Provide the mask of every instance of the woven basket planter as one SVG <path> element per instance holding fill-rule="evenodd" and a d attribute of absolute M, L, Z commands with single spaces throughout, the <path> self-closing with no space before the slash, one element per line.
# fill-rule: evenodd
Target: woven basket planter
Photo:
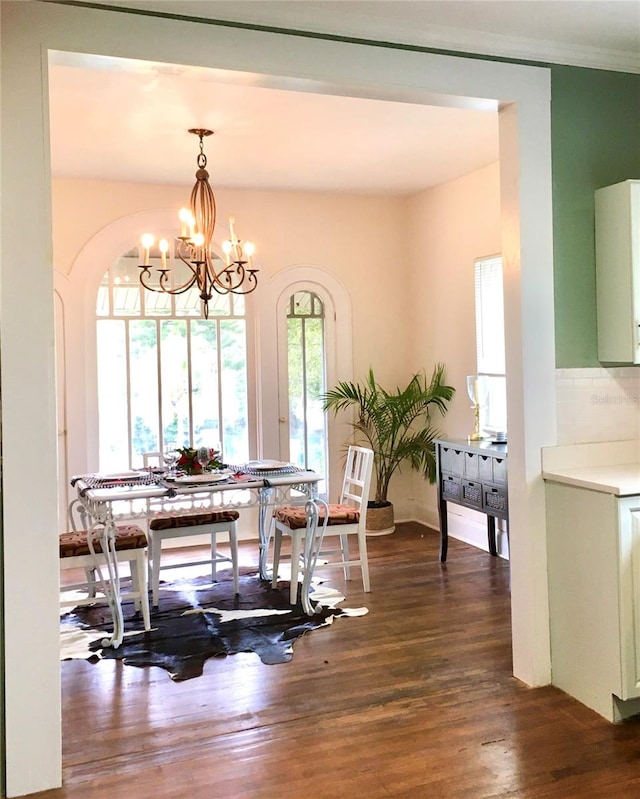
<path fill-rule="evenodd" d="M 367 535 L 384 535 L 393 533 L 395 529 L 394 520 L 394 509 L 392 503 L 386 505 L 381 507 L 377 507 L 369 505 L 367 510 L 366 525 L 366 531 Z"/>

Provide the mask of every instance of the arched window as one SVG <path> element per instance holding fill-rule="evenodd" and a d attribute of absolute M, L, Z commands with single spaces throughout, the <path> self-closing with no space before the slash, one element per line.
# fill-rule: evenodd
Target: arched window
<path fill-rule="evenodd" d="M 326 475 L 327 447 L 327 425 L 320 398 L 326 389 L 325 311 L 323 302 L 316 293 L 309 291 L 298 291 L 290 296 L 287 308 L 287 342 L 289 429 L 289 458 L 297 465 Z"/>
<path fill-rule="evenodd" d="M 99 286 L 96 303 L 99 440 L 99 462 L 101 470 L 119 469 L 126 463 L 133 467 L 142 465 L 143 452 L 160 451 L 168 445 L 185 446 L 222 446 L 224 460 L 229 463 L 242 463 L 249 459 L 248 366 L 246 304 L 243 296 L 217 295 L 209 304 L 209 319 L 203 317 L 197 292 L 192 290 L 175 296 L 147 291 L 139 284 L 138 252 L 135 248 L 118 259 L 105 273 Z"/>

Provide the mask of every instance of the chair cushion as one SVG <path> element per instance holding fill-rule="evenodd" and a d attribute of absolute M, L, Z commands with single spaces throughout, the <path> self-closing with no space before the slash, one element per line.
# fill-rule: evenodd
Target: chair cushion
<path fill-rule="evenodd" d="M 328 504 L 329 514 L 327 526 L 337 525 L 358 524 L 360 517 L 360 511 L 350 505 L 338 503 Z M 292 529 L 301 529 L 306 527 L 307 520 L 304 506 L 281 506 L 274 511 L 274 516 L 276 520 L 286 525 Z M 324 507 L 319 504 L 319 518 L 323 523 L 324 517 Z"/>
<path fill-rule="evenodd" d="M 138 525 L 117 525 L 115 536 L 115 549 L 119 551 L 145 548 L 147 544 L 147 539 L 144 531 Z M 60 548 L 60 558 L 78 556 L 90 554 L 86 530 L 65 532 L 59 536 Z M 102 543 L 99 535 L 94 540 L 95 553 L 102 553 Z"/>
<path fill-rule="evenodd" d="M 149 527 L 152 530 L 163 530 L 219 523 L 229 523 L 235 521 L 239 518 L 239 512 L 232 509 L 225 509 L 221 510 L 206 510 L 195 512 L 178 510 L 165 512 L 155 516 L 150 520 Z"/>

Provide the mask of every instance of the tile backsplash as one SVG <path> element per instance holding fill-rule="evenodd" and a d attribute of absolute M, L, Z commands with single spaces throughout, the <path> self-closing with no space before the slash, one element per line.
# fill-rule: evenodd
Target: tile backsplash
<path fill-rule="evenodd" d="M 556 369 L 557 431 L 559 445 L 608 441 L 640 439 L 640 367 L 631 367 Z"/>

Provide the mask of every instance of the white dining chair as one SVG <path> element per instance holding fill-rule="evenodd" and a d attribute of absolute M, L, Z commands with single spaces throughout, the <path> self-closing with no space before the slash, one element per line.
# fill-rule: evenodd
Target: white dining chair
<path fill-rule="evenodd" d="M 237 523 L 239 512 L 233 509 L 206 508 L 189 510 L 169 510 L 154 514 L 149 521 L 149 529 L 151 540 L 151 555 L 149 561 L 151 581 L 152 604 L 155 608 L 159 603 L 160 575 L 161 570 L 205 565 L 210 566 L 212 582 L 217 580 L 217 563 L 231 563 L 235 594 L 239 594 Z M 185 538 L 203 535 L 210 535 L 210 551 L 206 558 L 197 560 L 189 559 L 176 560 L 175 554 L 170 562 L 162 562 L 162 543 L 168 539 Z M 228 533 L 230 555 L 223 554 L 217 547 L 217 535 L 221 533 Z"/>
<path fill-rule="evenodd" d="M 150 538 L 149 576 L 153 607 L 157 607 L 159 602 L 160 582 L 160 571 L 170 569 L 206 565 L 211 568 L 211 578 L 214 583 L 217 578 L 217 563 L 231 563 L 235 594 L 239 593 L 237 526 L 239 512 L 233 509 L 201 508 L 166 508 L 148 514 L 148 526 Z M 210 550 L 206 559 L 177 559 L 174 553 L 170 562 L 163 562 L 163 542 L 172 539 L 191 538 L 208 534 L 210 538 Z M 144 467 L 151 467 L 162 464 L 162 453 L 152 452 L 143 454 Z M 225 554 L 217 548 L 217 534 L 228 534 L 230 554 Z"/>
<path fill-rule="evenodd" d="M 318 508 L 319 517 L 318 526 L 323 527 L 325 515 L 328 511 L 322 546 L 317 554 L 322 557 L 322 568 L 338 567 L 343 569 L 346 581 L 351 578 L 351 567 L 360 566 L 364 591 L 370 592 L 370 584 L 366 535 L 366 512 L 373 467 L 373 450 L 353 445 L 348 450 L 341 492 L 337 503 L 320 504 Z M 308 525 L 308 515 L 305 507 L 298 505 L 284 505 L 274 509 L 274 546 L 272 586 L 277 587 L 281 551 L 282 535 L 288 535 L 291 539 L 291 566 L 290 599 L 292 605 L 296 603 L 304 541 Z M 348 536 L 356 536 L 358 544 L 358 556 L 350 557 Z M 332 539 L 336 543 L 330 546 Z"/>
<path fill-rule="evenodd" d="M 102 528 L 82 529 L 80 524 L 87 524 L 79 500 L 74 500 L 71 504 L 69 513 L 72 529 L 59 535 L 60 570 L 83 569 L 85 574 L 85 580 L 74 584 L 60 584 L 60 606 L 65 607 L 94 604 L 107 600 L 97 594 L 100 584 L 98 570 L 107 569 L 107 562 L 102 547 Z M 119 567 L 123 564 L 127 564 L 129 568 L 130 585 L 122 578 L 120 584 L 121 602 L 132 600 L 137 611 L 142 613 L 145 631 L 151 630 L 147 575 L 147 537 L 143 529 L 134 524 L 116 525 L 114 540 L 115 554 Z M 86 597 L 64 598 L 66 592 L 86 591 Z M 89 535 L 94 549 L 92 554 L 89 544 Z"/>

